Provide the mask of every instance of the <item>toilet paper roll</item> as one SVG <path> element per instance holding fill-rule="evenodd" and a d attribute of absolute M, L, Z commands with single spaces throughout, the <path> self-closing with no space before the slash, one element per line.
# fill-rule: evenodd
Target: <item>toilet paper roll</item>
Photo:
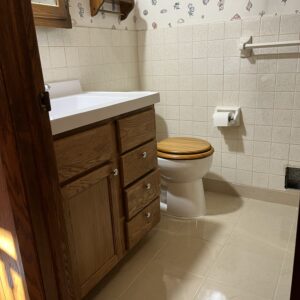
<path fill-rule="evenodd" d="M 230 121 L 230 116 L 231 112 L 216 112 L 218 113 L 214 113 L 213 118 L 213 122 L 215 127 L 224 127 L 229 126 Z"/>

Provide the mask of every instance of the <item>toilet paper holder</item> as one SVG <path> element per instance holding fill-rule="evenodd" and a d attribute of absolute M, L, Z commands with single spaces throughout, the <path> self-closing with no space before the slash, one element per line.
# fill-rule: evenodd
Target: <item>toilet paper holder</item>
<path fill-rule="evenodd" d="M 229 106 L 217 106 L 215 110 L 213 117 L 213 122 L 215 127 L 222 127 L 239 126 L 240 124 L 241 107 Z"/>

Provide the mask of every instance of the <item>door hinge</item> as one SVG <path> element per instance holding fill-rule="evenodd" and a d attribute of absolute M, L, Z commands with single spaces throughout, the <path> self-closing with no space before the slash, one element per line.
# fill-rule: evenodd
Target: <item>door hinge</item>
<path fill-rule="evenodd" d="M 52 110 L 51 109 L 50 96 L 48 91 L 45 91 L 40 94 L 40 99 L 41 107 L 43 110 L 48 112 Z"/>

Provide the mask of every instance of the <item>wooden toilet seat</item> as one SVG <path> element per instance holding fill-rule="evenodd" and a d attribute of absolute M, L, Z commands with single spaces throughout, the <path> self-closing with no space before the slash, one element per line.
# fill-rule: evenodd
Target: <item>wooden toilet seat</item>
<path fill-rule="evenodd" d="M 176 137 L 172 138 L 168 138 L 163 140 L 157 144 L 157 153 L 158 157 L 167 159 L 180 160 L 188 160 L 199 159 L 207 157 L 214 153 L 214 148 L 206 141 L 201 139 L 185 137 Z"/>

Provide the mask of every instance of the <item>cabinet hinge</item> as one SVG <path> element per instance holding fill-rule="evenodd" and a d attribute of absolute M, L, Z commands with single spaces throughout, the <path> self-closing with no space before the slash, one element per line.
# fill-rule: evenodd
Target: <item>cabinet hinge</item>
<path fill-rule="evenodd" d="M 43 110 L 48 112 L 51 111 L 51 107 L 50 98 L 49 92 L 45 91 L 40 94 L 40 100 L 41 106 Z"/>

